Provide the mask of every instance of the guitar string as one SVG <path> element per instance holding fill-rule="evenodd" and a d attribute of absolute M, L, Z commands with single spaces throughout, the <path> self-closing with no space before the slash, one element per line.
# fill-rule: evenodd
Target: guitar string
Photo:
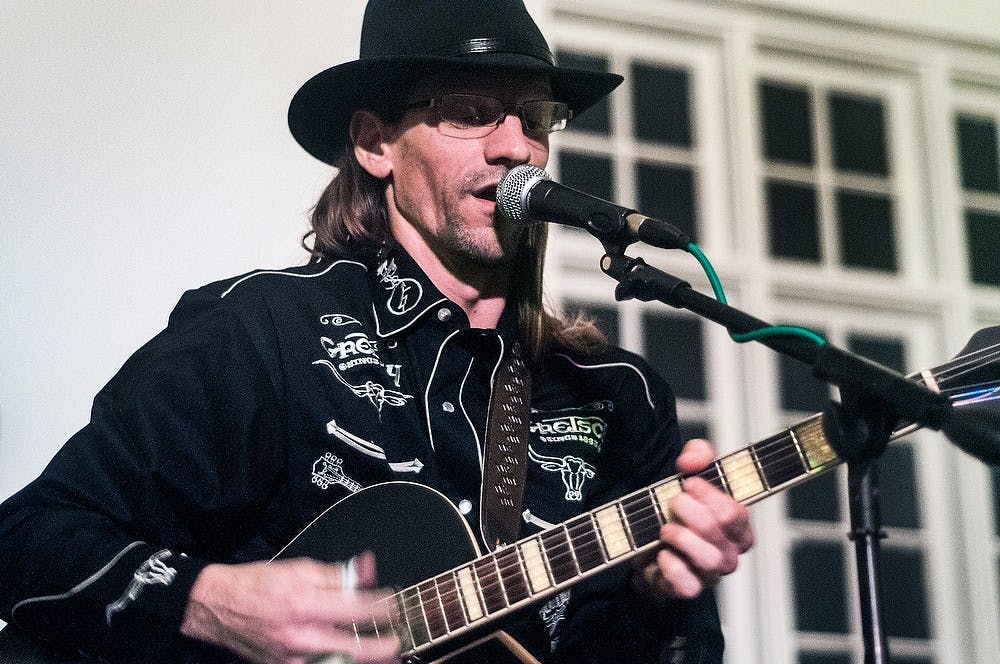
<path fill-rule="evenodd" d="M 494 580 L 487 584 L 482 584 L 479 571 L 474 571 L 479 582 L 478 587 L 483 596 L 483 602 L 488 604 L 486 595 L 500 589 L 496 595 L 503 601 L 495 601 L 494 604 L 508 605 L 512 603 L 509 599 L 502 583 L 504 575 L 509 576 L 512 569 L 520 577 L 528 577 L 518 579 L 517 590 L 525 596 L 520 599 L 526 599 L 555 585 L 555 579 L 575 577 L 578 564 L 576 559 L 570 560 L 576 547 L 572 544 L 573 533 L 569 524 L 580 518 L 575 517 L 562 526 L 542 532 L 531 538 L 527 538 L 487 557 L 497 569 L 488 576 Z M 621 506 L 624 517 L 619 516 L 615 508 L 617 527 L 617 539 L 607 539 L 592 522 L 578 525 L 593 535 L 592 540 L 584 545 L 595 549 L 602 561 L 606 559 L 597 538 L 602 537 L 606 547 L 613 547 L 613 551 L 619 551 L 621 545 L 627 546 L 628 552 L 634 552 L 634 548 L 653 542 L 656 538 L 645 541 L 633 542 L 628 536 L 627 528 L 631 527 L 631 531 L 642 533 L 653 523 L 660 524 L 661 518 L 654 503 L 657 499 L 651 494 L 647 497 L 642 495 L 650 491 L 652 487 L 618 499 L 616 503 Z M 429 622 L 423 592 L 434 593 L 429 601 L 440 606 L 440 617 L 434 621 L 435 625 L 426 625 L 429 637 L 436 638 L 432 633 L 435 626 L 447 633 L 449 629 L 449 607 L 452 616 L 461 615 L 463 623 L 469 624 L 463 607 L 457 580 L 451 574 L 446 574 L 448 582 L 453 586 L 442 595 L 437 577 L 417 585 L 416 599 L 420 606 L 420 617 L 424 623 Z M 948 380 L 980 368 L 985 364 L 975 358 L 990 357 L 990 362 L 994 361 L 1000 354 L 984 348 L 944 366 L 935 376 Z M 740 472 L 739 466 L 733 465 L 721 470 L 713 466 L 698 474 L 722 488 L 723 483 L 720 475 L 724 474 L 731 484 L 739 485 L 744 480 L 739 480 L 736 475 Z M 522 557 L 516 552 L 528 542 L 536 540 L 541 552 L 537 563 L 522 563 Z M 761 448 L 781 444 L 786 451 L 791 436 L 779 434 L 774 440 L 766 439 L 760 444 Z M 763 488 L 758 470 L 752 458 L 749 462 L 743 462 L 738 464 L 749 470 L 745 474 L 756 476 L 755 483 Z M 538 574 L 545 574 L 546 585 L 534 593 L 531 592 L 532 585 L 531 580 Z M 801 462 L 796 451 L 787 457 L 794 459 L 794 465 L 801 467 Z M 581 515 L 587 521 L 608 505 L 595 511 Z M 767 488 L 750 495 L 746 498 L 769 492 Z M 962 388 L 949 388 L 948 391 L 969 390 L 969 385 Z M 554 544 L 550 541 L 553 535 L 558 535 L 560 540 Z M 630 510 L 629 507 L 635 508 L 639 498 L 643 501 L 640 508 Z M 769 455 L 758 455 L 761 465 Z M 549 553 L 554 550 L 565 550 L 553 556 Z M 668 484 L 677 478 L 669 478 L 661 483 Z M 625 554 L 623 553 L 605 562 L 609 562 Z M 571 566 L 564 565 L 567 562 L 573 562 Z M 501 561 L 510 560 L 510 565 Z M 595 552 L 580 551 L 581 554 Z M 736 455 L 747 450 L 739 450 Z M 469 569 L 474 569 L 474 565 L 469 565 Z M 720 462 L 728 457 L 719 458 Z M 991 348 L 1000 348 L 999 344 Z M 751 446 L 756 452 L 757 446 Z M 660 482 L 653 486 L 661 486 Z M 484 611 L 488 608 L 481 606 Z"/>
<path fill-rule="evenodd" d="M 1000 343 L 980 349 L 978 349 L 962 356 L 958 356 L 936 368 L 935 372 L 935 377 L 942 376 L 951 379 L 958 376 L 947 373 L 956 370 L 975 370 L 987 365 L 994 361 L 1000 352 Z"/>

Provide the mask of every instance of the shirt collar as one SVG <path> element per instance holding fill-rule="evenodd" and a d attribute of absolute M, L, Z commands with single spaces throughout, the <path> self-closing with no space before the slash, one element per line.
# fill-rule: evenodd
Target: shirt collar
<path fill-rule="evenodd" d="M 395 246 L 381 250 L 375 257 L 373 267 L 369 272 L 369 278 L 377 335 L 383 338 L 399 333 L 414 323 L 431 309 L 448 301 L 433 284 L 407 252 L 400 247 Z"/>

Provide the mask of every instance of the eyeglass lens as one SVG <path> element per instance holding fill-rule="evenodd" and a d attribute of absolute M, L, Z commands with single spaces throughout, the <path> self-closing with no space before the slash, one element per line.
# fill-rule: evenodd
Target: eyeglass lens
<path fill-rule="evenodd" d="M 563 103 L 545 100 L 532 100 L 508 109 L 500 100 L 486 96 L 462 94 L 444 94 L 438 102 L 438 110 L 443 121 L 458 130 L 476 131 L 486 129 L 487 133 L 495 128 L 507 114 L 515 113 L 522 119 L 526 131 L 533 133 L 550 133 L 564 128 L 570 116 L 567 106 Z"/>

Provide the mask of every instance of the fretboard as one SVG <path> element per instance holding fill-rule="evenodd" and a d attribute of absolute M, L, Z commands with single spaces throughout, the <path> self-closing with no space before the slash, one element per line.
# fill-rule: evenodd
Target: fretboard
<path fill-rule="evenodd" d="M 524 605 L 546 597 L 657 545 L 660 527 L 671 520 L 669 500 L 682 490 L 684 477 L 673 476 L 530 537 L 502 547 L 485 556 L 400 591 L 385 601 L 396 602 L 400 623 L 392 625 L 402 641 L 404 656 L 410 656 L 488 623 Z M 708 469 L 696 474 L 730 494 L 736 500 L 748 505 L 836 466 L 840 461 L 823 434 L 821 415 L 817 415 L 773 436 L 718 459 Z"/>

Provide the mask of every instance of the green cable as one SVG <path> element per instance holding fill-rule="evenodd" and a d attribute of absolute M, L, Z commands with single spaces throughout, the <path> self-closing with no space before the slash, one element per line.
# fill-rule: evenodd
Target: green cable
<path fill-rule="evenodd" d="M 786 325 L 779 325 L 765 327 L 745 333 L 737 333 L 729 332 L 731 338 L 738 343 L 743 343 L 769 337 L 782 336 L 796 336 L 807 340 L 821 346 L 826 344 L 826 340 L 820 335 L 813 331 L 803 327 Z M 700 248 L 694 242 L 690 242 L 685 249 L 694 256 L 702 266 L 710 282 L 717 300 L 723 304 L 728 304 L 722 285 L 714 268 Z"/>

